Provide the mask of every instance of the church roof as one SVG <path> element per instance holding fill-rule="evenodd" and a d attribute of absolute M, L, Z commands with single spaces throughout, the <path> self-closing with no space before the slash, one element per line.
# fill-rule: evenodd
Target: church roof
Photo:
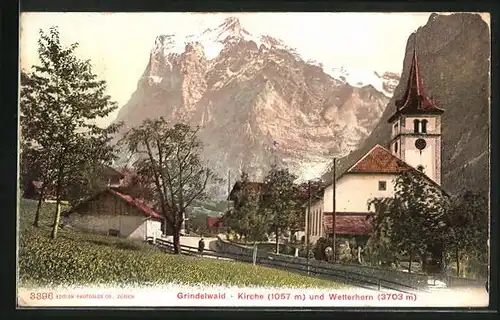
<path fill-rule="evenodd" d="M 360 158 L 354 158 L 353 156 L 349 156 L 337 166 L 335 171 L 336 175 L 336 182 L 346 174 L 351 173 L 367 173 L 376 174 L 380 173 L 393 174 L 400 174 L 406 172 L 412 172 L 423 177 L 432 184 L 439 188 L 443 193 L 447 195 L 446 191 L 437 183 L 426 175 L 394 155 L 389 150 L 378 144 L 377 144 Z M 332 173 L 330 169 L 329 172 L 325 173 L 322 178 L 325 183 L 325 188 L 322 188 L 316 192 L 315 199 L 319 198 L 323 198 L 323 192 L 326 187 L 331 185 L 333 181 Z M 305 202 L 303 206 L 308 205 Z"/>
<path fill-rule="evenodd" d="M 383 173 L 396 174 L 415 170 L 414 168 L 402 160 L 395 156 L 388 150 L 380 145 L 376 145 L 350 168 L 346 172 L 353 173 Z"/>
<path fill-rule="evenodd" d="M 445 111 L 437 107 L 429 96 L 428 97 L 425 91 L 423 81 L 418 63 L 416 48 L 415 47 L 411 64 L 405 92 L 401 99 L 396 100 L 395 104 L 396 106 L 396 112 L 389 118 L 388 122 L 393 122 L 399 115 L 406 114 L 416 115 L 417 114 L 441 114 Z"/>

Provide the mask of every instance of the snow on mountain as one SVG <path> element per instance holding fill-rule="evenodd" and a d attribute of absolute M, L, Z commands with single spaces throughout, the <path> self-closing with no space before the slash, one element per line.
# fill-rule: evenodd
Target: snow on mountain
<path fill-rule="evenodd" d="M 351 68 L 347 69 L 342 66 L 340 67 L 324 67 L 324 71 L 331 76 L 355 87 L 362 87 L 370 85 L 374 87 L 378 91 L 384 94 L 388 97 L 392 97 L 395 88 L 399 82 L 400 76 L 395 73 L 385 72 L 381 74 L 375 71 L 357 68 Z"/>
<path fill-rule="evenodd" d="M 199 34 L 183 35 L 179 34 L 158 36 L 143 74 L 132 97 L 119 111 L 116 121 L 125 123 L 123 130 L 139 125 L 144 119 L 162 116 L 171 121 L 180 121 L 202 127 L 200 137 L 204 144 L 203 158 L 220 177 L 227 176 L 227 171 L 236 172 L 246 171 L 252 179 L 261 180 L 274 162 L 285 166 L 302 179 L 314 178 L 323 171 L 334 156 L 340 157 L 354 150 L 368 135 L 378 122 L 389 100 L 386 93 L 377 90 L 375 85 L 363 85 L 368 82 L 355 81 L 355 76 L 363 73 L 353 73 L 349 80 L 359 85 L 354 86 L 341 79 L 352 74 L 342 69 L 342 73 L 325 73 L 325 68 L 334 71 L 333 67 L 320 65 L 313 60 L 305 60 L 297 52 L 278 39 L 267 35 L 255 36 L 242 27 L 237 19 L 227 19 L 215 28 L 208 28 Z M 215 185 L 214 190 L 225 196 L 226 186 L 219 188 Z M 383 82 L 385 75 L 368 80 Z M 279 147 L 275 149 L 271 146 L 274 141 L 279 141 Z"/>
<path fill-rule="evenodd" d="M 254 35 L 242 27 L 238 19 L 233 17 L 228 17 L 217 28 L 208 28 L 199 34 L 182 34 L 182 31 L 178 33 L 158 36 L 151 54 L 155 55 L 161 52 L 166 58 L 172 55 L 178 55 L 183 53 L 187 45 L 191 43 L 197 43 L 203 51 L 204 55 L 207 60 L 212 60 L 216 58 L 224 48 L 226 44 L 238 42 L 242 40 L 254 42 L 260 50 L 272 49 L 279 49 L 286 50 L 294 55 L 297 60 L 305 61 L 309 64 L 321 67 L 325 73 L 338 80 L 358 88 L 370 85 L 388 97 L 392 97 L 393 92 L 399 80 L 399 75 L 392 73 L 384 73 L 380 74 L 375 71 L 355 68 L 346 68 L 343 66 L 333 66 L 331 63 L 319 62 L 308 57 L 304 57 L 294 48 L 289 47 L 281 40 L 266 34 L 258 35 Z M 150 80 L 155 83 L 161 82 L 161 78 L 155 78 Z"/>
<path fill-rule="evenodd" d="M 176 34 L 162 35 L 158 36 L 152 53 L 156 53 L 163 51 L 164 56 L 167 57 L 171 54 L 180 54 L 184 52 L 186 46 L 190 43 L 198 43 L 203 47 L 205 56 L 207 60 L 214 60 L 224 48 L 225 44 L 237 42 L 241 40 L 252 41 L 260 48 L 262 44 L 267 48 L 281 48 L 287 50 L 294 50 L 285 45 L 282 40 L 265 35 L 254 36 L 241 26 L 237 18 L 230 17 L 225 19 L 222 24 L 215 28 L 208 28 L 199 34 L 183 34 L 180 32 Z"/>

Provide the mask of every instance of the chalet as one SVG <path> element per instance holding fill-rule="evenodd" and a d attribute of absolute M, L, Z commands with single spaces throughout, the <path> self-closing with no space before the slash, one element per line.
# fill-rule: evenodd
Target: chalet
<path fill-rule="evenodd" d="M 440 188 L 441 178 L 441 116 L 444 110 L 437 107 L 431 99 L 425 93 L 422 79 L 419 68 L 416 50 L 414 50 L 407 85 L 402 99 L 396 101 L 396 110 L 388 120 L 391 130 L 390 138 L 386 147 L 377 144 L 367 152 L 356 157 L 348 157 L 335 169 L 335 181 L 333 181 L 333 172 L 322 177 L 327 185 L 316 196 L 310 207 L 310 215 L 307 214 L 309 209 L 307 204 L 303 205 L 306 215 L 306 229 L 310 234 L 310 242 L 314 243 L 321 237 L 326 237 L 333 234 L 333 214 L 335 210 L 335 235 L 370 237 L 371 231 L 371 218 L 374 212 L 368 208 L 368 201 L 374 198 L 388 198 L 394 196 L 394 182 L 396 177 L 404 172 L 415 172 Z M 333 203 L 333 189 L 335 185 L 335 209 Z"/>
<path fill-rule="evenodd" d="M 66 212 L 63 218 L 63 224 L 86 231 L 144 241 L 149 237 L 161 237 L 162 233 L 161 229 L 163 218 L 160 214 L 142 202 L 118 191 L 108 188 L 84 200 Z"/>
<path fill-rule="evenodd" d="M 99 174 L 97 178 L 102 186 L 114 188 L 121 186 L 124 178 L 125 178 L 124 174 L 113 168 L 107 165 L 103 165 L 99 170 Z M 24 196 L 35 199 L 39 193 L 43 185 L 42 181 L 34 180 L 29 183 L 24 194 L 28 194 L 30 196 Z M 44 197 L 47 202 L 53 202 L 56 197 L 54 186 L 48 186 L 46 191 L 44 191 L 45 195 Z"/>

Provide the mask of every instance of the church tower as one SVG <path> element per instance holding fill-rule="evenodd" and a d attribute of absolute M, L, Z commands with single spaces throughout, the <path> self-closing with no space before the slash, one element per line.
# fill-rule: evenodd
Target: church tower
<path fill-rule="evenodd" d="M 441 185 L 441 116 L 444 110 L 437 107 L 433 101 L 426 95 L 418 63 L 416 48 L 415 47 L 405 92 L 402 98 L 396 101 L 396 111 L 388 120 L 391 126 L 391 134 L 390 149 L 392 153 L 415 168 L 421 171 L 438 184 Z"/>

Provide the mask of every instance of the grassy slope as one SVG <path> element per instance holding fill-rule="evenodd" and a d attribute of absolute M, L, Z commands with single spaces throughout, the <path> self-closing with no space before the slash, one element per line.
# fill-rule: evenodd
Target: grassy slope
<path fill-rule="evenodd" d="M 23 199 L 20 204 L 19 276 L 22 285 L 95 284 L 163 284 L 172 283 L 195 284 L 220 284 L 244 286 L 326 287 L 339 287 L 340 285 L 330 281 L 313 278 L 269 268 L 244 263 L 223 261 L 168 254 L 160 251 L 155 247 L 122 239 L 114 238 L 81 232 L 68 228 L 60 230 L 58 239 L 50 240 L 50 227 L 54 210 L 54 204 L 44 204 L 41 216 L 41 228 L 31 226 L 37 202 Z"/>

